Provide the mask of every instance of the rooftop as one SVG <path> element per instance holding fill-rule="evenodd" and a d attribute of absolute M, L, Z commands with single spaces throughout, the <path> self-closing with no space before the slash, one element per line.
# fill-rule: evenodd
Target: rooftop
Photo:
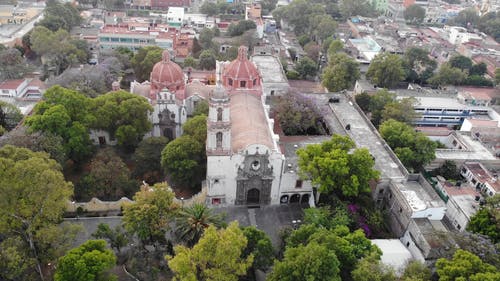
<path fill-rule="evenodd" d="M 255 55 L 251 57 L 251 61 L 256 65 L 261 75 L 262 79 L 264 83 L 287 83 L 287 79 L 283 72 L 281 64 L 277 58 L 271 55 Z"/>
<path fill-rule="evenodd" d="M 480 141 L 474 139 L 469 135 L 457 133 L 456 136 L 461 142 L 465 144 L 466 148 L 462 150 L 456 149 L 436 149 L 436 159 L 455 160 L 471 161 L 490 160 L 498 160 L 487 148 L 482 145 Z"/>
<path fill-rule="evenodd" d="M 380 248 L 382 252 L 381 261 L 385 264 L 391 266 L 394 270 L 398 271 L 403 270 L 408 262 L 413 259 L 412 255 L 410 252 L 403 244 L 399 239 L 375 239 L 370 241 Z"/>

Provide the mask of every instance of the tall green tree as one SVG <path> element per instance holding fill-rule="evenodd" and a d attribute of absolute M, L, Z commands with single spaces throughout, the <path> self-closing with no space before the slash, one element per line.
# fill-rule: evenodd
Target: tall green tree
<path fill-rule="evenodd" d="M 57 86 L 53 86 L 46 91 L 44 95 L 44 100 L 38 103 L 35 107 L 33 115 L 26 119 L 26 123 L 32 132 L 36 131 L 53 134 L 62 137 L 64 141 L 64 148 L 69 158 L 75 161 L 80 161 L 86 158 L 91 152 L 92 147 L 89 137 L 87 126 L 93 122 L 95 117 L 90 111 L 91 105 L 88 99 L 83 95 L 77 92 Z"/>
<path fill-rule="evenodd" d="M 476 9 L 472 7 L 471 8 L 467 8 L 460 11 L 456 17 L 452 19 L 451 23 L 455 25 L 458 25 L 467 28 L 471 26 L 473 26 L 473 27 L 477 25 L 480 19 L 480 18 Z"/>
<path fill-rule="evenodd" d="M 442 258 L 436 262 L 436 270 L 439 276 L 439 281 L 467 280 L 476 281 L 491 281 L 500 280 L 500 273 L 497 268 L 489 264 L 485 263 L 477 256 L 469 252 L 458 249 L 455 253 L 452 259 L 450 260 Z"/>
<path fill-rule="evenodd" d="M 394 270 L 390 267 L 381 263 L 382 262 L 375 257 L 369 256 L 364 258 L 358 263 L 356 267 L 352 272 L 352 277 L 353 281 L 396 281 L 397 279 Z"/>
<path fill-rule="evenodd" d="M 404 12 L 404 17 L 406 21 L 407 22 L 413 24 L 417 24 L 417 25 L 422 23 L 425 17 L 425 9 L 419 5 L 418 4 L 414 4 L 407 7 Z"/>
<path fill-rule="evenodd" d="M 316 75 L 318 68 L 317 63 L 308 57 L 303 57 L 298 60 L 298 61 L 295 66 L 295 70 L 299 73 L 299 76 L 303 79 L 307 79 L 308 77 L 312 77 Z"/>
<path fill-rule="evenodd" d="M 329 65 L 324 71 L 322 75 L 322 85 L 326 87 L 330 91 L 335 92 L 351 88 L 360 76 L 359 65 L 355 60 L 343 53 L 338 53 L 329 58 Z"/>
<path fill-rule="evenodd" d="M 141 141 L 135 151 L 133 157 L 135 164 L 133 176 L 139 179 L 143 179 L 150 183 L 160 182 L 163 177 L 163 170 L 161 166 L 161 152 L 168 143 L 170 141 L 164 137 L 149 137 L 151 138 L 146 138 Z"/>
<path fill-rule="evenodd" d="M 204 145 L 206 141 L 207 137 L 207 116 L 205 115 L 198 115 L 191 118 L 189 118 L 183 126 L 183 133 L 192 137 L 196 140 L 201 144 Z"/>
<path fill-rule="evenodd" d="M 459 85 L 463 83 L 467 77 L 467 73 L 461 69 L 453 67 L 448 63 L 443 63 L 440 67 L 437 73 L 436 73 L 427 81 L 434 86 L 455 85 Z"/>
<path fill-rule="evenodd" d="M 106 239 L 112 249 L 116 250 L 117 253 L 120 253 L 123 247 L 127 246 L 129 239 L 128 235 L 125 233 L 120 225 L 116 226 L 113 230 L 108 224 L 102 223 L 97 225 L 97 230 L 91 236 L 98 239 Z"/>
<path fill-rule="evenodd" d="M 12 129 L 22 120 L 23 116 L 19 109 L 17 107 L 12 104 L 2 101 L 0 101 L 0 126 L 6 129 L 6 130 L 10 130 Z"/>
<path fill-rule="evenodd" d="M 387 104 L 384 107 L 381 114 L 382 116 L 382 121 L 393 119 L 407 124 L 411 124 L 417 116 L 413 106 L 416 101 L 412 98 L 406 98 L 394 101 Z"/>
<path fill-rule="evenodd" d="M 391 119 L 381 124 L 379 131 L 381 135 L 388 144 L 394 151 L 403 164 L 409 169 L 416 171 L 420 170 L 427 164 L 435 159 L 435 150 L 437 146 L 436 142 L 430 140 L 427 136 L 420 132 L 416 132 L 412 127 L 404 123 Z"/>
<path fill-rule="evenodd" d="M 339 275 L 340 270 L 339 267 L 340 263 L 334 251 L 326 247 L 315 242 L 311 242 L 306 245 L 300 245 L 296 247 L 287 248 L 285 252 L 283 261 L 276 261 L 273 267 L 273 270 L 268 280 L 273 281 L 311 280 L 326 281 L 340 281 L 341 279 Z"/>
<path fill-rule="evenodd" d="M 0 202 L 0 235 L 2 239 L 0 250 L 0 256 L 8 255 L 7 259 L 13 259 L 12 263 L 0 265 L 0 279 L 23 280 L 36 280 L 36 277 L 28 277 L 30 272 L 35 272 L 39 275 L 39 279 L 44 280 L 42 265 L 55 260 L 66 248 L 76 233 L 74 228 L 58 226 L 62 220 L 62 216 L 73 192 L 71 182 L 66 182 L 61 171 L 61 167 L 56 161 L 49 158 L 48 154 L 39 152 L 33 152 L 27 149 L 6 145 L 0 149 Z M 3 274 L 10 275 L 9 279 Z"/>
<path fill-rule="evenodd" d="M 252 266 L 253 270 L 254 269 L 266 270 L 273 262 L 274 255 L 274 251 L 271 240 L 267 234 L 253 226 L 249 226 L 242 229 L 244 234 L 248 241 L 247 246 L 243 252 L 243 256 L 246 257 L 253 253 L 254 259 Z"/>
<path fill-rule="evenodd" d="M 31 67 L 25 62 L 20 51 L 14 48 L 7 48 L 9 49 L 0 50 L 0 79 L 3 80 L 14 79 L 18 79 L 24 77 L 30 70 L 31 72 Z"/>
<path fill-rule="evenodd" d="M 215 69 L 216 65 L 216 57 L 214 51 L 211 49 L 207 49 L 202 51 L 199 57 L 198 67 L 201 69 L 206 70 L 210 70 Z"/>
<path fill-rule="evenodd" d="M 150 187 L 144 186 L 134 196 L 134 203 L 125 205 L 123 209 L 123 220 L 125 229 L 129 232 L 136 235 L 143 245 L 150 245 L 157 246 L 159 242 L 166 242 L 165 234 L 169 226 L 168 224 L 173 220 L 173 216 L 178 207 L 173 202 L 174 194 L 170 188 L 166 183 L 158 183 Z"/>
<path fill-rule="evenodd" d="M 461 55 L 458 55 L 451 57 L 448 63 L 449 63 L 451 67 L 457 68 L 462 70 L 463 71 L 470 71 L 473 65 L 473 63 L 471 59 L 465 56 Z"/>
<path fill-rule="evenodd" d="M 191 136 L 186 135 L 175 139 L 168 144 L 162 151 L 162 166 L 175 184 L 187 187 L 192 188 L 199 184 L 204 177 L 205 157 L 203 154 L 204 146 Z"/>
<path fill-rule="evenodd" d="M 162 60 L 162 55 L 163 49 L 157 46 L 149 46 L 142 48 L 140 48 L 131 60 L 131 63 L 136 77 L 139 82 L 141 82 L 151 79 L 149 77 L 154 65 Z"/>
<path fill-rule="evenodd" d="M 406 71 L 407 75 L 406 80 L 411 82 L 424 83 L 433 75 L 433 73 L 437 66 L 437 62 L 431 58 L 427 50 L 416 47 L 413 47 L 406 50 L 403 57 L 404 67 Z"/>
<path fill-rule="evenodd" d="M 403 67 L 403 62 L 400 56 L 395 54 L 391 54 L 387 52 L 385 52 L 378 55 L 371 61 L 370 65 L 366 74 L 367 78 L 369 78 L 371 82 L 379 87 L 390 88 L 395 87 L 398 83 L 404 79 L 405 73 Z"/>
<path fill-rule="evenodd" d="M 175 275 L 174 280 L 183 281 L 193 280 L 232 281 L 246 275 L 248 269 L 252 264 L 254 255 L 250 254 L 247 258 L 242 258 L 242 254 L 247 244 L 247 240 L 237 222 L 231 222 L 227 228 L 218 230 L 213 226 L 209 226 L 205 231 L 199 242 L 195 245 L 191 249 L 181 245 L 175 246 L 175 256 L 167 256 L 168 265 Z"/>
<path fill-rule="evenodd" d="M 73 27 L 80 24 L 81 20 L 80 13 L 78 9 L 71 3 L 61 3 L 57 1 L 53 0 L 46 1 L 46 7 L 44 11 L 44 18 L 37 23 L 38 25 L 43 26 L 55 32 L 60 29 L 63 29 L 69 31 Z"/>
<path fill-rule="evenodd" d="M 191 206 L 181 209 L 176 216 L 176 227 L 175 231 L 178 239 L 186 243 L 190 247 L 194 246 L 198 241 L 207 227 L 211 225 L 220 228 L 223 224 L 222 216 L 220 215 L 213 214 L 212 210 L 205 206 L 201 204 L 196 203 Z"/>
<path fill-rule="evenodd" d="M 100 96 L 92 100 L 92 110 L 95 116 L 95 121 L 90 126 L 93 128 L 103 129 L 116 136 L 118 144 L 128 147 L 135 147 L 142 139 L 145 134 L 152 128 L 152 124 L 149 118 L 149 113 L 153 111 L 152 107 L 146 99 L 137 95 L 124 91 L 115 91 Z"/>
<path fill-rule="evenodd" d="M 106 248 L 106 242 L 103 240 L 88 240 L 80 246 L 71 250 L 64 256 L 59 259 L 56 272 L 54 276 L 54 281 L 104 281 L 117 280 L 116 276 L 107 272 L 110 269 L 116 264 L 116 257 L 112 251 Z"/>
<path fill-rule="evenodd" d="M 379 172 L 373 168 L 375 162 L 366 148 L 356 149 L 353 141 L 348 136 L 333 135 L 331 140 L 318 144 L 312 144 L 298 150 L 297 153 L 299 159 L 298 163 L 301 177 L 310 179 L 315 186 L 318 186 L 320 192 L 327 193 L 334 193 L 340 196 L 351 197 L 355 197 L 361 194 L 370 192 L 369 184 L 371 180 L 376 180 L 379 176 Z"/>
<path fill-rule="evenodd" d="M 471 217 L 470 221 L 467 227 L 468 230 L 474 233 L 482 234 L 488 236 L 494 243 L 498 243 L 500 240 L 500 194 L 497 194 L 492 197 L 486 198 L 486 203 L 475 215 Z"/>

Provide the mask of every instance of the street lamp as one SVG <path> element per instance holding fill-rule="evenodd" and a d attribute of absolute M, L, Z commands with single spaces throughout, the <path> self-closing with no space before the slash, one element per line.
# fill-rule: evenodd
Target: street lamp
<path fill-rule="evenodd" d="M 179 198 L 181 199 L 182 208 L 184 206 L 184 202 L 183 204 L 184 200 L 184 197 Z"/>

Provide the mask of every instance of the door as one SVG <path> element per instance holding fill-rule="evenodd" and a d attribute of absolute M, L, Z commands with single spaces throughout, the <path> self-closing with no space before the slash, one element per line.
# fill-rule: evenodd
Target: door
<path fill-rule="evenodd" d="M 258 189 L 254 188 L 253 188 L 249 190 L 248 189 L 247 196 L 247 204 L 259 204 L 260 202 L 260 192 Z"/>

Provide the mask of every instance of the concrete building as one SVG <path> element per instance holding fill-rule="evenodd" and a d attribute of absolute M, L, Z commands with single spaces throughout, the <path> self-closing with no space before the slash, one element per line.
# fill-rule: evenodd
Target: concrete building
<path fill-rule="evenodd" d="M 466 28 L 461 27 L 453 26 L 448 28 L 449 36 L 448 40 L 451 44 L 458 45 L 471 41 L 479 41 L 483 40 L 483 38 L 477 34 L 468 32 Z"/>
<path fill-rule="evenodd" d="M 414 259 L 411 253 L 403 244 L 399 239 L 374 239 L 370 241 L 377 246 L 382 251 L 381 262 L 386 265 L 390 266 L 392 268 L 398 273 L 402 273 L 404 270 L 408 262 Z"/>
<path fill-rule="evenodd" d="M 4 99 L 9 99 L 12 101 L 20 100 L 27 101 L 40 101 L 47 87 L 45 84 L 37 78 L 25 78 L 23 79 L 7 80 L 0 83 L 0 98 Z"/>
<path fill-rule="evenodd" d="M 279 96 L 285 94 L 289 91 L 289 86 L 288 81 L 284 72 L 281 64 L 278 58 L 274 56 L 270 55 L 255 55 L 251 57 L 251 61 L 256 65 L 262 78 L 262 89 L 264 97 L 273 96 Z"/>
<path fill-rule="evenodd" d="M 185 16 L 183 7 L 169 7 L 168 9 L 167 18 L 167 22 L 169 26 L 179 28 L 181 27 L 184 21 L 184 16 Z"/>
<path fill-rule="evenodd" d="M 483 192 L 488 196 L 493 196 L 498 193 L 500 193 L 500 183 L 498 180 L 498 174 L 490 172 L 484 165 L 479 162 L 465 162 L 462 166 L 460 173 L 469 183 L 479 191 Z"/>
<path fill-rule="evenodd" d="M 370 37 L 364 37 L 366 38 L 354 39 L 349 39 L 347 42 L 347 48 L 350 48 L 358 61 L 365 62 L 370 62 L 377 55 L 382 52 L 381 46 L 374 40 Z"/>

